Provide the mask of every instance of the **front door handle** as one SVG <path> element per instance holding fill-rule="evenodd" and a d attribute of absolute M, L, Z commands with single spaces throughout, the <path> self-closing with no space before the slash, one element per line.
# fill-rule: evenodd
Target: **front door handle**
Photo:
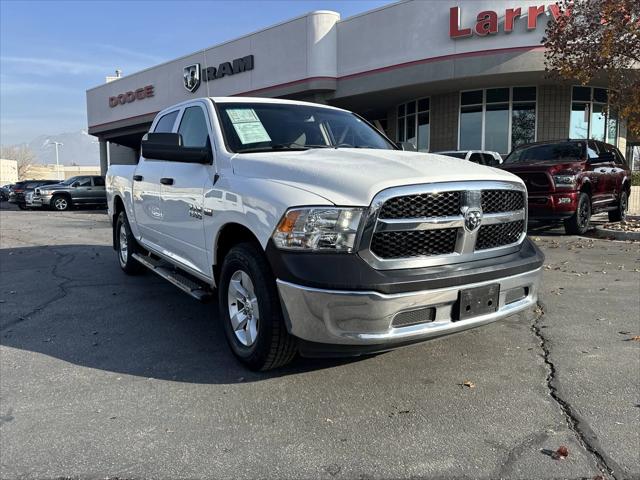
<path fill-rule="evenodd" d="M 143 176 L 141 175 L 134 175 L 133 178 L 134 181 L 141 181 L 143 180 Z"/>
<path fill-rule="evenodd" d="M 174 181 L 174 179 L 172 178 L 164 177 L 160 179 L 160 183 L 164 185 L 173 185 Z"/>

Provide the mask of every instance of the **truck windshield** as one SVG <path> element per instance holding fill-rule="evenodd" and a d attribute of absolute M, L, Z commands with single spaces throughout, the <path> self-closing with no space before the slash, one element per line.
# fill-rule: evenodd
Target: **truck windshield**
<path fill-rule="evenodd" d="M 225 139 L 229 150 L 238 153 L 301 150 L 307 150 L 313 148 L 345 148 L 396 149 L 394 145 L 384 138 L 380 133 L 354 114 L 343 111 L 307 105 L 259 103 L 242 103 L 218 103 L 217 107 Z"/>
<path fill-rule="evenodd" d="M 575 161 L 585 158 L 585 142 L 562 142 L 558 143 L 542 144 L 523 147 L 517 149 L 511 152 L 504 161 L 505 164 L 521 163 L 537 161 L 548 161 L 552 162 Z"/>

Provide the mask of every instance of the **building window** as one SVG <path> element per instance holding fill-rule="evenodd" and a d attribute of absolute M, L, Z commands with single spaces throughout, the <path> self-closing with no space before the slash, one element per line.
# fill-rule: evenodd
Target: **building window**
<path fill-rule="evenodd" d="M 617 139 L 618 127 L 617 114 L 608 108 L 607 90 L 602 88 L 574 86 L 572 90 L 572 99 L 570 123 L 570 138 L 583 139 L 588 138 L 598 140 L 617 145 Z"/>
<path fill-rule="evenodd" d="M 403 104 L 398 106 L 397 124 L 397 142 L 410 142 L 421 152 L 428 152 L 430 141 L 430 124 L 429 111 L 430 105 L 429 98 L 423 98 Z"/>
<path fill-rule="evenodd" d="M 481 90 L 463 91 L 460 95 L 460 114 L 458 147 L 462 150 L 487 150 L 507 154 L 514 146 L 535 141 L 536 123 L 536 87 L 504 87 Z"/>

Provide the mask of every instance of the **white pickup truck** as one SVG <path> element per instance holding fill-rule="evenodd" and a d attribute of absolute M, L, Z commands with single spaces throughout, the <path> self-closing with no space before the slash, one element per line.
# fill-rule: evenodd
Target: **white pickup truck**
<path fill-rule="evenodd" d="M 535 305 L 544 257 L 527 237 L 527 189 L 518 177 L 503 171 L 444 156 L 403 151 L 358 115 L 338 108 L 294 101 L 234 97 L 196 99 L 160 111 L 143 141 L 138 165 L 111 165 L 106 177 L 109 213 L 113 226 L 113 243 L 122 270 L 131 275 L 147 267 L 202 301 L 217 295 L 220 320 L 233 353 L 251 369 L 264 370 L 284 365 L 298 353 L 308 356 L 358 355 L 386 350 L 489 323 Z"/>

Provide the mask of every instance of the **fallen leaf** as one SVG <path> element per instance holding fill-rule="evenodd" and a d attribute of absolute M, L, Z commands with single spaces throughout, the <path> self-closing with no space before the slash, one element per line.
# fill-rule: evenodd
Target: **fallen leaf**
<path fill-rule="evenodd" d="M 563 445 L 562 444 L 555 452 L 556 459 L 560 459 L 560 460 L 564 459 L 568 456 L 569 452 L 567 447 Z"/>
<path fill-rule="evenodd" d="M 640 343 L 640 335 L 637 335 L 632 337 L 628 340 L 635 341 L 639 341 Z"/>
<path fill-rule="evenodd" d="M 468 380 L 465 380 L 462 385 L 472 389 L 475 388 L 475 384 L 472 382 Z"/>

